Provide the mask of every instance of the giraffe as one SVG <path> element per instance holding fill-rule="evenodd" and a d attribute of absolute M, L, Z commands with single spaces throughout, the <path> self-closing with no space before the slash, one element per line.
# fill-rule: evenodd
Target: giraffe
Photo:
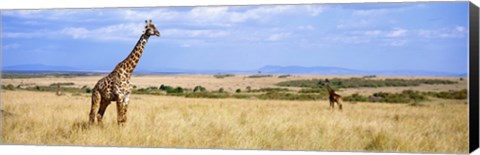
<path fill-rule="evenodd" d="M 114 70 L 109 74 L 98 81 L 92 90 L 92 95 L 91 108 L 89 116 L 89 120 L 90 124 L 94 124 L 96 119 L 98 124 L 102 124 L 102 119 L 106 109 L 111 102 L 116 102 L 117 114 L 117 123 L 122 126 L 124 126 L 127 120 L 126 114 L 128 106 L 129 96 L 131 92 L 132 86 L 130 83 L 130 78 L 144 50 L 144 48 L 150 36 L 154 35 L 158 37 L 160 36 L 160 33 L 152 22 L 151 20 L 145 20 L 146 25 L 144 30 L 138 41 L 132 51 L 124 60 L 117 64 Z"/>
<path fill-rule="evenodd" d="M 329 81 L 330 80 L 326 79 L 324 84 L 323 84 L 326 88 L 327 89 L 329 94 L 329 98 L 330 106 L 333 111 L 335 102 L 338 104 L 340 110 L 342 110 L 342 96 L 338 94 L 336 94 L 334 90 L 329 86 Z M 318 83 L 321 84 L 321 82 Z"/>
<path fill-rule="evenodd" d="M 56 95 L 59 96 L 60 96 L 64 95 L 59 82 L 58 84 L 57 82 L 57 86 Z"/>

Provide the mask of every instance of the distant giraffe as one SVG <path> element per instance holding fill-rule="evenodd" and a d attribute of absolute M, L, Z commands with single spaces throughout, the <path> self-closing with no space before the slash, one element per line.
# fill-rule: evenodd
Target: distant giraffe
<path fill-rule="evenodd" d="M 90 114 L 89 119 L 90 124 L 95 123 L 95 118 L 99 124 L 101 124 L 104 113 L 108 105 L 113 101 L 115 101 L 117 106 L 117 123 L 122 126 L 125 125 L 127 118 L 126 114 L 128 106 L 129 97 L 132 87 L 130 83 L 130 78 L 144 50 L 144 48 L 150 36 L 154 35 L 158 37 L 160 33 L 152 22 L 151 20 L 145 21 L 146 23 L 145 29 L 139 39 L 132 51 L 124 60 L 117 64 L 114 70 L 108 75 L 99 80 L 92 90 L 92 101 Z"/>
<path fill-rule="evenodd" d="M 329 81 L 330 80 L 326 79 L 324 84 L 323 84 L 326 88 L 327 89 L 329 94 L 329 98 L 330 106 L 333 111 L 334 107 L 335 101 L 338 105 L 340 110 L 342 110 L 342 96 L 335 93 L 335 92 L 329 85 Z M 320 81 L 319 84 L 321 83 Z"/>
<path fill-rule="evenodd" d="M 57 85 L 56 95 L 59 96 L 60 96 L 64 95 L 64 94 L 59 83 Z"/>

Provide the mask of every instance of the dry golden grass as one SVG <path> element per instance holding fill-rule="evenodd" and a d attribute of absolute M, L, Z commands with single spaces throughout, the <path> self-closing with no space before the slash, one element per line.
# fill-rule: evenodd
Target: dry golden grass
<path fill-rule="evenodd" d="M 363 77 L 361 76 L 336 76 L 314 75 L 293 75 L 286 78 L 278 78 L 277 76 L 261 78 L 245 78 L 249 75 L 237 75 L 220 79 L 216 78 L 212 75 L 144 75 L 140 76 L 132 76 L 132 83 L 139 88 L 144 88 L 152 86 L 158 87 L 163 84 L 176 87 L 179 86 L 185 88 L 193 88 L 199 84 L 209 90 L 217 90 L 221 88 L 228 92 L 233 92 L 237 89 L 245 90 L 248 85 L 253 89 L 256 89 L 270 87 L 277 87 L 275 84 L 282 81 L 293 80 L 335 78 L 340 78 Z M 372 79 L 385 79 L 389 78 L 412 79 L 439 79 L 457 81 L 457 84 L 443 85 L 423 85 L 416 87 L 382 87 L 380 91 L 393 93 L 405 90 L 430 91 L 445 91 L 466 89 L 468 79 L 464 78 L 461 82 L 458 77 L 431 77 L 409 76 L 378 76 Z M 64 82 L 73 82 L 75 87 L 79 88 L 85 85 L 92 88 L 98 80 L 102 78 L 102 76 L 82 76 L 78 77 L 63 78 L 53 77 L 20 79 L 2 79 L 2 83 L 5 85 L 12 84 L 16 86 L 22 83 L 27 84 L 32 84 L 44 86 L 47 86 L 53 83 Z M 377 88 L 351 88 L 347 89 L 341 89 L 338 92 L 345 96 L 350 94 L 357 93 L 364 95 L 370 95 L 380 90 Z M 289 87 L 289 89 L 300 91 L 300 88 Z"/>
<path fill-rule="evenodd" d="M 128 121 L 126 127 L 118 127 L 116 123 L 116 108 L 113 102 L 107 110 L 103 128 L 99 126 L 88 127 L 87 123 L 90 104 L 90 96 L 86 94 L 79 96 L 57 96 L 53 93 L 21 91 L 2 91 L 1 96 L 4 110 L 14 115 L 3 117 L 2 132 L 2 142 L 6 144 L 88 145 L 105 146 L 169 147 L 184 148 L 264 149 L 358 151 L 444 152 L 455 153 L 468 153 L 468 138 L 467 105 L 465 100 L 433 100 L 422 106 L 411 106 L 404 104 L 361 103 L 353 104 L 345 103 L 343 112 L 329 110 L 327 101 L 270 101 L 247 99 L 195 99 L 179 97 L 136 95 L 132 95 L 128 113 Z"/>

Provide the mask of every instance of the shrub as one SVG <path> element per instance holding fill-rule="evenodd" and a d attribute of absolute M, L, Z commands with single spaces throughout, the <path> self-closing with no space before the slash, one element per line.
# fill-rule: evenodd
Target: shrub
<path fill-rule="evenodd" d="M 288 74 L 285 74 L 287 75 L 281 75 L 277 77 L 279 78 L 286 78 L 292 75 Z"/>
<path fill-rule="evenodd" d="M 423 101 L 428 99 L 423 95 L 423 94 L 418 91 L 409 90 L 405 90 L 400 93 L 388 93 L 382 92 L 374 93 L 372 98 L 375 98 L 374 102 L 378 102 L 397 103 L 405 103 L 418 102 Z"/>
<path fill-rule="evenodd" d="M 8 90 L 15 90 L 16 89 L 14 85 L 10 84 L 8 84 L 8 85 L 3 87 L 3 89 Z M 3 86 L 3 85 L 2 84 L 2 86 Z"/>
<path fill-rule="evenodd" d="M 180 94 L 184 92 L 183 88 L 181 87 L 176 87 L 175 89 L 171 89 L 167 90 L 168 95 L 169 94 L 174 94 L 172 93 L 179 94 Z"/>
<path fill-rule="evenodd" d="M 263 99 L 267 99 L 286 100 L 313 100 L 326 99 L 326 97 L 325 95 L 313 94 L 299 94 L 280 92 L 267 92 L 267 93 L 259 95 L 258 98 Z"/>
<path fill-rule="evenodd" d="M 378 80 L 366 78 L 357 78 L 353 78 L 345 79 L 337 79 L 339 78 L 330 79 L 330 86 L 333 88 L 346 88 L 369 87 L 390 87 L 413 86 L 417 86 L 421 84 L 427 84 L 431 85 L 436 84 L 453 84 L 458 82 L 448 80 L 428 79 L 415 79 L 411 80 L 399 79 L 388 79 L 382 80 L 378 79 Z M 324 79 L 312 79 L 308 80 L 293 80 L 280 82 L 275 85 L 281 86 L 292 87 L 308 87 L 313 88 L 321 86 L 323 83 Z"/>
<path fill-rule="evenodd" d="M 237 93 L 241 93 L 241 89 L 236 89 L 235 93 L 236 92 Z"/>
<path fill-rule="evenodd" d="M 185 95 L 185 97 L 190 98 L 226 98 L 230 96 L 226 93 L 219 93 L 203 92 L 196 92 L 194 93 L 189 93 Z"/>
<path fill-rule="evenodd" d="M 367 75 L 365 76 L 361 77 L 363 78 L 375 78 L 377 76 L 375 75 Z"/>
<path fill-rule="evenodd" d="M 248 76 L 248 78 L 259 78 L 272 77 L 272 75 L 252 75 Z"/>
<path fill-rule="evenodd" d="M 193 92 L 202 92 L 206 91 L 206 88 L 201 86 L 195 86 L 193 90 Z"/>
<path fill-rule="evenodd" d="M 179 94 L 184 92 L 184 89 L 181 87 L 177 87 L 175 88 L 171 86 L 163 85 L 163 84 L 159 87 L 159 91 L 160 90 L 167 92 L 167 94 Z M 151 90 L 154 90 L 152 86 Z"/>
<path fill-rule="evenodd" d="M 92 89 L 88 88 L 86 88 L 85 91 L 87 93 L 92 93 Z"/>
<path fill-rule="evenodd" d="M 439 98 L 448 99 L 467 99 L 468 95 L 468 93 L 466 89 L 462 89 L 464 90 L 454 91 L 454 90 L 439 92 L 428 92 L 426 93 L 427 95 Z"/>
<path fill-rule="evenodd" d="M 70 86 L 75 84 L 72 82 L 61 82 L 57 83 L 53 83 L 49 85 L 53 87 L 54 86 L 60 85 L 61 86 L 65 86 L 69 85 Z"/>
<path fill-rule="evenodd" d="M 249 91 L 252 92 L 274 92 L 285 91 L 289 91 L 289 89 L 285 88 L 259 88 L 261 89 L 251 90 Z"/>
<path fill-rule="evenodd" d="M 326 92 L 326 89 L 318 88 L 304 88 L 300 90 L 299 93 L 317 93 Z"/>
<path fill-rule="evenodd" d="M 342 99 L 345 101 L 360 102 L 366 102 L 368 101 L 368 97 L 363 96 L 358 94 L 359 93 L 355 93 L 349 96 L 346 96 Z"/>
<path fill-rule="evenodd" d="M 232 74 L 217 74 L 213 76 L 216 78 L 222 78 L 229 77 L 233 77 L 236 75 Z"/>

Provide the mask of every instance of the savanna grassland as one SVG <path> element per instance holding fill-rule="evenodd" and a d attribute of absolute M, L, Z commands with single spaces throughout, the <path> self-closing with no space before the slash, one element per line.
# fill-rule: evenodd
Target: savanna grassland
<path fill-rule="evenodd" d="M 139 93 L 133 94 L 130 98 L 127 126 L 119 127 L 116 122 L 116 108 L 113 102 L 106 111 L 103 126 L 89 126 L 87 122 L 90 108 L 90 93 L 67 92 L 59 96 L 51 91 L 36 91 L 25 89 L 3 89 L 1 95 L 3 115 L 2 130 L 2 143 L 7 144 L 87 145 L 92 146 L 119 146 L 197 148 L 254 149 L 306 150 L 327 151 L 355 151 L 464 153 L 468 152 L 468 106 L 465 98 L 445 97 L 436 92 L 458 91 L 466 88 L 467 79 L 461 79 L 457 77 L 427 77 L 429 79 L 444 79 L 456 82 L 445 84 L 422 84 L 414 86 L 401 86 L 338 88 L 336 92 L 346 97 L 352 94 L 371 95 L 377 92 L 399 93 L 405 90 L 410 90 L 429 93 L 417 93 L 426 96 L 420 100 L 415 98 L 407 103 L 392 103 L 361 101 L 344 101 L 343 111 L 329 109 L 328 101 L 323 98 L 295 98 L 283 99 L 261 98 L 262 92 L 254 90 L 265 88 L 284 88 L 294 95 L 304 88 L 279 86 L 279 82 L 291 80 L 306 80 L 316 78 L 337 78 L 322 76 L 289 76 L 285 78 L 273 77 L 250 78 L 238 75 L 231 77 L 215 77 L 211 75 L 167 75 L 163 76 L 134 76 L 132 80 L 138 88 L 157 87 L 164 84 L 175 87 L 192 88 L 200 84 L 207 90 L 218 90 L 222 87 L 227 95 L 240 94 L 249 96 L 245 98 L 228 97 L 220 98 L 198 98 L 164 94 L 150 95 Z M 3 85 L 10 84 L 16 86 L 23 82 L 46 86 L 60 82 L 70 82 L 75 84 L 67 86 L 80 88 L 86 85 L 92 87 L 100 77 L 94 76 L 68 78 L 54 77 L 18 79 L 2 79 Z M 375 77 L 373 79 L 397 78 L 406 79 L 417 79 L 426 77 Z M 252 91 L 247 91 L 245 87 L 251 87 Z M 184 93 L 192 90 L 187 88 Z M 337 77 L 346 79 L 352 77 Z"/>

